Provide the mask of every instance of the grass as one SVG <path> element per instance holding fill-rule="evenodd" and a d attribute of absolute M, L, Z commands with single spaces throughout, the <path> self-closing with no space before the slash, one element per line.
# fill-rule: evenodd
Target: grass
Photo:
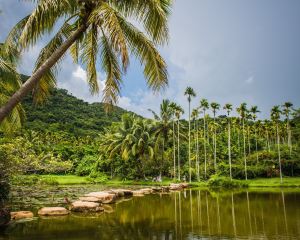
<path fill-rule="evenodd" d="M 300 177 L 287 177 L 283 179 L 283 184 L 280 183 L 280 178 L 267 178 L 251 179 L 247 181 L 249 188 L 272 187 L 300 187 Z M 59 185 L 66 185 L 87 184 L 92 184 L 87 177 L 78 176 L 74 175 L 35 175 L 39 180 L 39 181 L 47 183 L 48 182 L 53 182 Z M 127 180 L 113 179 L 105 182 L 100 184 L 113 185 L 132 185 L 155 186 L 166 186 L 173 182 L 173 179 L 166 178 L 161 182 L 143 181 Z M 192 182 L 190 187 L 207 187 L 207 182 L 202 181 L 200 182 Z M 239 180 L 242 182 L 247 182 L 244 180 Z"/>
<path fill-rule="evenodd" d="M 300 177 L 285 177 L 287 178 L 283 178 L 283 182 L 281 185 L 280 180 L 280 178 L 261 178 L 248 180 L 249 187 L 300 187 Z"/>

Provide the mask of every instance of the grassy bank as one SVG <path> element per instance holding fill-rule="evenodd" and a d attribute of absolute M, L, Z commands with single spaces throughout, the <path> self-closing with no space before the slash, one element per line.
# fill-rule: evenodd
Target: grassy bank
<path fill-rule="evenodd" d="M 66 185 L 85 184 L 89 184 L 93 183 L 90 178 L 86 177 L 79 176 L 73 175 L 29 175 L 27 176 L 19 176 L 18 178 L 19 180 L 14 182 L 14 184 L 19 185 L 20 182 L 22 185 L 26 185 L 27 182 L 46 184 L 53 185 Z M 250 188 L 252 187 L 256 188 L 261 187 L 300 187 L 300 177 L 290 177 L 288 178 L 284 178 L 282 185 L 280 182 L 280 178 L 267 178 L 251 179 L 247 181 L 243 180 L 239 181 L 247 183 Z M 161 182 L 143 181 L 125 180 L 114 179 L 108 180 L 98 184 L 115 185 L 135 185 L 156 186 L 154 185 L 160 186 L 164 186 L 168 185 L 174 181 L 171 179 L 165 179 Z M 194 182 L 190 185 L 193 187 L 206 187 L 208 182 Z"/>

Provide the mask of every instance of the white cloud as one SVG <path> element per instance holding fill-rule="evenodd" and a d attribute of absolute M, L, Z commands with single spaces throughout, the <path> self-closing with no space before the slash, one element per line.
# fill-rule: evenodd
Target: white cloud
<path fill-rule="evenodd" d="M 248 84 L 252 84 L 254 80 L 254 77 L 253 76 L 249 76 L 251 77 L 247 78 L 245 82 Z"/>

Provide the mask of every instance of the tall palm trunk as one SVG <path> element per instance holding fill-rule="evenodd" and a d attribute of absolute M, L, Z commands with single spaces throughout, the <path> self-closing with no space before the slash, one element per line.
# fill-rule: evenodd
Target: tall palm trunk
<path fill-rule="evenodd" d="M 176 153 L 175 138 L 175 122 L 173 119 L 173 152 L 174 168 L 174 181 L 176 178 Z"/>
<path fill-rule="evenodd" d="M 269 153 L 270 151 L 270 146 L 269 133 L 267 129 L 266 133 L 267 147 Z"/>
<path fill-rule="evenodd" d="M 195 146 L 195 153 L 196 165 L 196 169 L 197 181 L 199 181 L 198 169 L 199 169 L 198 157 L 197 146 L 198 148 L 197 144 L 198 146 L 197 141 L 198 136 L 197 129 L 197 122 L 195 121 L 197 121 L 195 118 L 194 122 L 194 126 L 195 134 L 194 132 Z"/>
<path fill-rule="evenodd" d="M 190 135 L 191 131 L 190 116 L 190 100 L 189 103 L 189 156 L 188 154 L 189 158 L 189 181 L 191 184 L 191 135 L 190 137 L 191 133 Z"/>
<path fill-rule="evenodd" d="M 279 131 L 278 127 L 278 123 L 276 123 L 276 128 L 277 140 L 277 144 L 278 158 L 279 164 L 280 176 L 280 180 L 281 184 L 283 182 L 282 177 L 282 173 L 281 160 L 280 145 Z"/>
<path fill-rule="evenodd" d="M 215 116 L 215 112 L 214 115 L 214 135 L 213 139 L 214 153 L 214 167 L 215 171 L 217 170 L 216 155 L 216 127 Z"/>
<path fill-rule="evenodd" d="M 243 139 L 243 146 L 244 158 L 245 174 L 245 178 L 247 181 L 247 166 L 246 151 L 246 141 L 245 130 L 244 117 L 242 120 Z"/>
<path fill-rule="evenodd" d="M 288 140 L 287 138 L 288 142 L 289 150 L 289 154 L 291 157 L 292 149 L 291 134 L 291 132 L 289 122 L 289 117 L 287 117 L 287 136 Z"/>
<path fill-rule="evenodd" d="M 43 75 L 54 66 L 57 61 L 63 56 L 68 49 L 81 35 L 87 28 L 89 26 L 85 25 L 82 25 L 55 51 L 52 54 L 32 75 L 10 98 L 6 104 L 0 108 L 0 122 L 2 122 L 5 117 L 9 114 L 18 103 L 20 103 L 23 98 L 32 91 Z"/>
<path fill-rule="evenodd" d="M 204 132 L 204 153 L 205 165 L 204 165 L 205 179 L 207 176 L 207 157 L 206 142 L 206 127 L 205 114 L 205 110 L 203 111 L 204 115 L 204 119 L 203 117 L 204 125 L 203 124 Z"/>
<path fill-rule="evenodd" d="M 250 135 L 251 135 L 250 132 L 250 127 L 248 124 L 247 128 L 248 142 L 248 152 L 249 156 L 251 154 L 251 150 Z"/>
<path fill-rule="evenodd" d="M 199 143 L 198 128 L 198 122 L 196 122 L 196 148 L 197 164 L 197 180 L 200 181 L 200 165 L 199 161 L 200 163 L 199 148 Z"/>
<path fill-rule="evenodd" d="M 232 173 L 231 158 L 231 131 L 230 120 L 228 117 L 228 156 L 229 160 L 230 174 L 230 178 L 232 181 Z"/>
<path fill-rule="evenodd" d="M 180 128 L 179 123 L 179 119 L 178 117 L 177 124 L 178 122 L 177 126 L 177 130 L 178 142 L 178 148 L 177 146 L 178 154 L 178 179 L 180 182 L 180 176 L 181 178 L 180 173 Z"/>
<path fill-rule="evenodd" d="M 257 131 L 255 127 L 255 144 L 256 150 L 256 154 L 257 164 L 258 162 L 258 148 L 257 135 Z"/>

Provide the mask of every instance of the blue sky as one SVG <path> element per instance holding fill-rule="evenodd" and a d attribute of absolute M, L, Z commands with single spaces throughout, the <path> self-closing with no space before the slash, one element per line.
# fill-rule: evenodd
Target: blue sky
<path fill-rule="evenodd" d="M 183 94 L 186 86 L 192 86 L 198 95 L 192 102 L 193 107 L 198 106 L 200 98 L 206 98 L 210 101 L 215 101 L 223 105 L 228 102 L 236 107 L 242 102 L 246 102 L 250 105 L 258 105 L 261 112 L 261 117 L 267 117 L 272 106 L 288 101 L 292 101 L 297 108 L 300 104 L 299 92 L 300 88 L 300 0 L 179 0 L 175 0 L 169 22 L 170 34 L 169 45 L 158 48 L 168 63 L 169 79 L 169 88 L 160 94 L 154 94 L 147 88 L 139 62 L 132 59 L 128 73 L 124 78 L 124 84 L 119 104 L 120 106 L 146 116 L 151 116 L 147 108 L 158 110 L 162 98 L 168 98 L 187 108 L 187 101 Z M 74 65 L 68 55 L 62 64 L 58 79 L 58 86 L 68 89 L 72 94 L 89 102 L 100 101 L 102 96 L 90 96 L 85 80 L 85 73 L 81 66 Z M 0 0 L 0 41 L 4 40 L 11 27 L 31 10 L 33 6 L 29 1 L 9 0 Z M 37 45 L 24 54 L 23 59 L 19 67 L 21 72 L 30 74 L 35 60 L 41 47 L 47 42 L 47 36 L 39 41 Z M 105 76 L 100 72 L 99 82 L 103 84 Z"/>

